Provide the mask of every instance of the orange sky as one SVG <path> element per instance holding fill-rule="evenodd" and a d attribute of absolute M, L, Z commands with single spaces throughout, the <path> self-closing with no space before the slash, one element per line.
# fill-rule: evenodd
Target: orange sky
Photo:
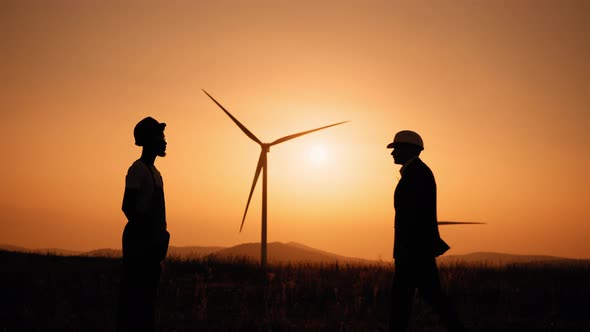
<path fill-rule="evenodd" d="M 164 176 L 171 245 L 206 245 L 227 246 L 260 240 L 260 185 L 256 190 L 242 234 L 237 232 L 260 151 L 199 89 L 205 88 L 263 141 L 348 119 L 352 122 L 278 145 L 269 153 L 269 241 L 295 241 L 344 255 L 390 259 L 393 239 L 393 193 L 399 174 L 385 146 L 399 129 L 414 129 L 423 136 L 426 148 L 421 157 L 435 173 L 438 186 L 439 220 L 484 221 L 487 226 L 441 227 L 442 236 L 452 247 L 449 254 L 484 251 L 590 257 L 590 211 L 587 207 L 590 194 L 589 37 L 588 1 L 264 1 L 69 1 L 1 1 L 0 6 L 0 71 L 1 139 L 0 242 L 29 247 L 56 247 L 81 250 L 119 246 L 125 219 L 120 209 L 126 170 L 141 152 L 133 144 L 132 129 L 147 114 L 167 123 L 168 156 L 155 162 Z M 310 158 L 311 151 L 319 151 L 320 158 Z"/>

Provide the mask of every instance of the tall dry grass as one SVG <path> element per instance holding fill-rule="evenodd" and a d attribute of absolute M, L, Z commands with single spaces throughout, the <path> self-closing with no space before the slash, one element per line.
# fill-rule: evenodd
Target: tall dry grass
<path fill-rule="evenodd" d="M 393 267 L 387 265 L 305 264 L 270 265 L 264 272 L 253 262 L 238 258 L 227 260 L 201 258 L 192 260 L 169 259 L 165 262 L 160 285 L 157 313 L 159 331 L 385 331 L 387 325 Z M 590 295 L 590 264 L 585 262 L 566 264 L 533 264 L 498 266 L 453 264 L 440 267 L 441 282 L 470 331 L 590 331 L 588 299 Z M 113 331 L 119 282 L 120 260 L 112 258 L 70 257 L 0 252 L 0 331 Z M 437 317 L 418 295 L 414 304 L 413 331 L 439 331 Z"/>

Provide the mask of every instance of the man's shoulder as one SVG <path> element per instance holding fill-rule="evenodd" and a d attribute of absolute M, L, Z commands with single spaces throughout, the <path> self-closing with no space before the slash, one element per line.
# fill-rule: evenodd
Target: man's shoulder
<path fill-rule="evenodd" d="M 136 175 L 138 176 L 146 174 L 149 172 L 145 163 L 138 159 L 129 167 L 128 171 L 128 175 Z"/>
<path fill-rule="evenodd" d="M 433 173 L 427 164 L 426 164 L 419 158 L 418 158 L 410 164 L 408 168 L 409 173 L 411 173 L 417 176 L 425 176 L 434 177 Z"/>
<path fill-rule="evenodd" d="M 417 158 L 407 167 L 416 170 L 426 170 L 430 171 L 430 169 L 422 159 L 418 158 Z"/>

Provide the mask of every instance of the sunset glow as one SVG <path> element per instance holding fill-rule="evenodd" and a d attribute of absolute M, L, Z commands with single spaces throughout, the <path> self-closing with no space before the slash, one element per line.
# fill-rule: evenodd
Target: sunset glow
<path fill-rule="evenodd" d="M 320 166 L 326 163 L 327 159 L 327 153 L 324 147 L 320 145 L 316 145 L 309 148 L 308 156 L 310 161 L 315 165 Z"/>
<path fill-rule="evenodd" d="M 167 220 L 172 245 L 230 246 L 260 240 L 260 183 L 255 190 L 243 231 L 238 231 L 261 148 L 246 136 L 200 89 L 206 89 L 263 142 L 341 121 L 351 122 L 273 146 L 268 155 L 268 241 L 297 242 L 347 256 L 390 259 L 393 245 L 393 191 L 400 174 L 386 147 L 397 130 L 413 129 L 422 135 L 426 147 L 421 157 L 433 169 L 438 187 L 438 220 L 487 222 L 485 226 L 441 226 L 441 235 L 451 246 L 450 254 L 486 251 L 590 258 L 590 210 L 587 206 L 590 195 L 590 128 L 587 55 L 590 5 L 584 1 L 522 1 L 497 4 L 492 1 L 399 2 L 395 1 L 226 1 L 214 2 L 8 1 L 0 9 L 0 101 L 3 110 L 0 203 L 0 243 L 36 248 L 58 247 L 68 249 L 120 248 L 125 219 L 121 209 L 125 172 L 142 151 L 133 144 L 133 126 L 146 115 L 166 123 L 167 157 L 155 160 L 165 182 Z"/>

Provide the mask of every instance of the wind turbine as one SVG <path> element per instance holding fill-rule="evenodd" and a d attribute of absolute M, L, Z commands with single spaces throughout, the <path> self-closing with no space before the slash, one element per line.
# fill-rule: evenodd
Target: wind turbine
<path fill-rule="evenodd" d="M 479 222 L 467 222 L 449 221 L 440 221 L 439 220 L 438 225 L 465 225 L 469 224 L 473 225 L 478 224 L 482 225 L 487 223 Z"/>
<path fill-rule="evenodd" d="M 266 268 L 267 256 L 267 167 L 267 155 L 271 146 L 317 131 L 345 123 L 349 121 L 344 121 L 314 129 L 286 136 L 278 139 L 270 143 L 264 143 L 260 140 L 242 124 L 216 100 L 206 91 L 203 88 L 203 92 L 219 106 L 232 120 L 247 136 L 261 146 L 261 151 L 245 210 L 240 228 L 240 232 L 242 230 L 252 195 L 258 180 L 261 170 L 263 174 L 262 179 L 262 216 L 261 239 L 261 266 Z"/>

